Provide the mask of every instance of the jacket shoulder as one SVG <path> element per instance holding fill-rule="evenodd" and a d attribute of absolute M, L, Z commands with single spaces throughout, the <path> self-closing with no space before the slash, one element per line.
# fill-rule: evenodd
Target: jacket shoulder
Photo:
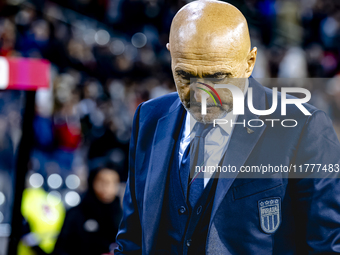
<path fill-rule="evenodd" d="M 145 102 L 141 103 L 140 108 L 140 118 L 144 119 L 146 118 L 150 118 L 150 117 L 158 119 L 165 115 L 169 113 L 171 106 L 178 101 L 177 103 L 181 103 L 177 92 L 173 92 L 166 95 L 161 96 L 153 99 L 151 99 Z"/>

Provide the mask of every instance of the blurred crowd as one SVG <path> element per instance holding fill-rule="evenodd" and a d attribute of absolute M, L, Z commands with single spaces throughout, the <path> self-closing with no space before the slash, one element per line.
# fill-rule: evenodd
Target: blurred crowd
<path fill-rule="evenodd" d="M 121 181 L 119 195 L 123 194 L 127 173 L 128 147 L 134 111 L 140 102 L 175 91 L 170 64 L 170 55 L 165 46 L 168 41 L 170 27 L 173 16 L 187 2 L 179 0 L 69 0 L 54 1 L 34 0 L 1 0 L 0 5 L 0 56 L 39 58 L 48 59 L 52 64 L 50 89 L 39 90 L 36 95 L 36 115 L 34 121 L 34 146 L 31 156 L 27 187 L 41 188 L 48 195 L 52 195 L 68 209 L 79 205 L 82 195 L 88 188 L 86 179 L 93 169 L 111 163 L 115 164 Z M 261 79 L 266 78 L 291 79 L 292 86 L 296 85 L 308 88 L 312 93 L 312 103 L 329 114 L 333 120 L 336 131 L 340 133 L 340 2 L 331 0 L 233 0 L 228 1 L 240 9 L 248 21 L 253 46 L 258 48 L 257 62 L 252 76 Z M 20 136 L 20 103 L 14 103 L 24 96 L 19 92 L 0 92 L 0 149 L 0 157 L 10 159 L 4 152 L 14 152 Z M 7 171 L 0 172 L 0 214 L 6 202 L 1 203 L 1 194 L 10 194 L 4 191 L 9 184 L 1 183 Z M 273 79 L 269 79 L 265 86 L 277 86 Z M 0 167 L 10 170 L 12 166 Z"/>

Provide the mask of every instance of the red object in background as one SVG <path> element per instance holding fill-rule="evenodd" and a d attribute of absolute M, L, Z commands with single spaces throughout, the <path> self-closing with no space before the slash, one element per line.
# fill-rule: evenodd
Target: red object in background
<path fill-rule="evenodd" d="M 0 89 L 27 90 L 36 90 L 39 88 L 48 88 L 50 81 L 50 62 L 46 60 L 42 59 L 18 58 L 12 58 L 0 57 Z"/>
<path fill-rule="evenodd" d="M 56 141 L 58 141 L 58 146 L 63 149 L 67 151 L 72 151 L 76 149 L 80 143 L 81 141 L 81 132 L 80 127 L 69 125 L 66 123 L 62 123 L 64 124 L 59 124 L 54 127 L 55 137 Z"/>

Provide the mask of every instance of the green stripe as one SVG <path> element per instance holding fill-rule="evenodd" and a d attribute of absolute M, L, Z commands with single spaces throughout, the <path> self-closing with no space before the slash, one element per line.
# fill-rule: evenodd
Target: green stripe
<path fill-rule="evenodd" d="M 197 88 L 202 90 L 209 94 L 210 96 L 213 100 L 215 104 L 216 106 L 217 104 L 215 99 L 211 93 L 210 91 L 209 93 L 209 91 L 199 87 L 197 87 Z"/>

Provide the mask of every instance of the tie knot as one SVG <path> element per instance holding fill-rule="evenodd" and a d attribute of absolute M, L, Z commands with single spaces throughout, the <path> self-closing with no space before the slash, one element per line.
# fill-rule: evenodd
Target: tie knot
<path fill-rule="evenodd" d="M 198 122 L 197 121 L 194 127 L 195 133 L 195 137 L 202 137 L 204 138 L 210 131 L 213 127 L 213 124 L 205 124 Z"/>

